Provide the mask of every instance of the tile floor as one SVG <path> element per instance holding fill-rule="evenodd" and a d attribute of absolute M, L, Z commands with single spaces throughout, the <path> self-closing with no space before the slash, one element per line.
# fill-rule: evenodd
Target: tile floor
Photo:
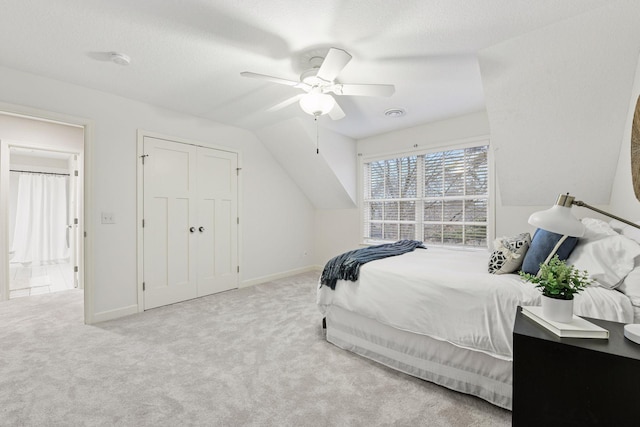
<path fill-rule="evenodd" d="M 9 299 L 14 298 L 33 295 L 55 292 L 66 290 L 74 288 L 74 275 L 72 265 L 68 262 L 64 263 L 50 263 L 42 265 L 35 265 L 19 263 L 10 263 L 10 292 Z"/>

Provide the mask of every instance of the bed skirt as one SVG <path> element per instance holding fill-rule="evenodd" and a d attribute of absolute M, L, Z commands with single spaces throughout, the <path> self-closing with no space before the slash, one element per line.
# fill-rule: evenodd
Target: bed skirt
<path fill-rule="evenodd" d="M 396 329 L 373 320 L 353 313 L 332 305 L 326 314 L 327 340 L 335 345 L 399 371 L 457 391 L 479 397 L 497 406 L 510 410 L 512 406 L 512 361 L 495 358 L 488 354 L 459 347 L 447 342 L 436 340 L 427 336 Z"/>

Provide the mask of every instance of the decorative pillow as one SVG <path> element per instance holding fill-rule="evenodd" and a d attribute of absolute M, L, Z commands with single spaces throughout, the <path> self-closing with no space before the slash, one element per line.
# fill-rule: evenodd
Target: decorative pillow
<path fill-rule="evenodd" d="M 580 241 L 575 248 L 567 260 L 567 264 L 572 264 L 579 270 L 587 270 L 590 278 L 596 281 L 598 285 L 608 289 L 614 289 L 620 285 L 622 280 L 633 270 L 636 257 L 640 255 L 640 245 L 630 239 L 620 235 L 616 234 L 602 237 L 596 240 Z"/>
<path fill-rule="evenodd" d="M 503 274 L 512 273 L 518 270 L 521 266 L 525 255 L 531 243 L 531 237 L 529 233 L 522 233 L 513 237 L 505 237 L 499 238 L 494 241 L 494 251 L 490 257 L 488 271 L 493 274 Z"/>
<path fill-rule="evenodd" d="M 534 275 L 538 274 L 540 264 L 548 262 L 554 255 L 558 255 L 560 260 L 566 260 L 574 249 L 578 241 L 577 237 L 572 237 L 551 232 L 541 229 L 537 229 L 534 235 L 530 246 L 523 261 L 522 271 Z"/>

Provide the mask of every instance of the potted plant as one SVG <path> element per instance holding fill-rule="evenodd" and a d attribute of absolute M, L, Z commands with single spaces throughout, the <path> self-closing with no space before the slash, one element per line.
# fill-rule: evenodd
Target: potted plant
<path fill-rule="evenodd" d="M 573 315 L 573 301 L 574 295 L 580 292 L 586 287 L 592 283 L 587 271 L 580 271 L 572 265 L 567 265 L 565 261 L 561 261 L 556 254 L 547 264 L 541 264 L 539 273 L 535 276 L 528 273 L 520 272 L 520 276 L 533 284 L 543 292 L 542 305 L 543 315 L 549 319 L 561 322 L 571 322 Z"/>

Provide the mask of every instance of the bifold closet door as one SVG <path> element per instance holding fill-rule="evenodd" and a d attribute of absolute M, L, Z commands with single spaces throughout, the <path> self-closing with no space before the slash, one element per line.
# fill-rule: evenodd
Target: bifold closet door
<path fill-rule="evenodd" d="M 207 148 L 149 137 L 144 137 L 144 226 L 143 230 L 144 248 L 144 308 L 149 309 L 238 287 L 239 275 L 238 268 L 237 153 Z"/>

